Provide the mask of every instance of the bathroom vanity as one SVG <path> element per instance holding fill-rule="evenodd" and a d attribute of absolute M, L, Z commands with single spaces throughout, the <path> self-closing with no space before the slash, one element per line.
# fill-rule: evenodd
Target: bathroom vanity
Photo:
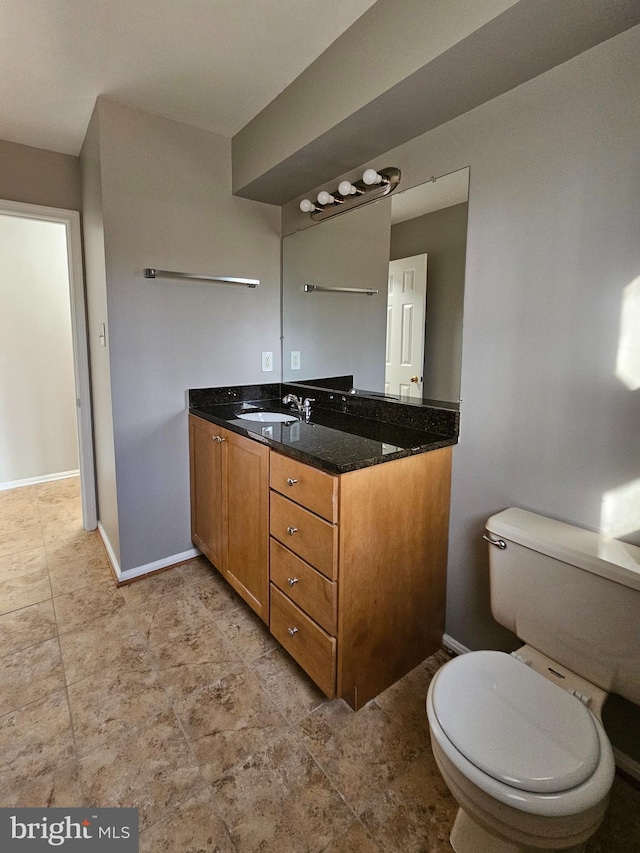
<path fill-rule="evenodd" d="M 287 423 L 264 424 L 236 417 L 253 409 L 282 410 L 281 398 L 292 385 L 191 390 L 189 419 L 190 445 L 192 540 L 269 627 L 272 634 L 330 699 L 341 695 L 356 711 L 440 647 L 444 627 L 447 546 L 452 445 L 456 443 L 457 413 L 427 412 L 393 403 L 373 407 L 397 423 L 372 418 L 371 404 L 319 392 L 309 423 L 293 415 Z M 352 412 L 365 406 L 369 418 Z"/>

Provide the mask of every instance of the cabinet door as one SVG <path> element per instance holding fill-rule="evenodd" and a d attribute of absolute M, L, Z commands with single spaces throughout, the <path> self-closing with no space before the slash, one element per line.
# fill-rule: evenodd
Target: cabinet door
<path fill-rule="evenodd" d="M 269 536 L 269 448 L 257 442 L 222 429 L 221 433 L 225 439 L 227 466 L 224 480 L 227 503 L 227 531 L 228 541 L 226 571 L 226 579 L 263 620 L 268 624 L 269 618 L 269 558 L 268 554 Z"/>
<path fill-rule="evenodd" d="M 224 430 L 200 418 L 189 416 L 190 452 L 191 500 L 191 528 L 192 540 L 222 574 L 226 575 L 226 501 L 223 492 L 223 475 L 227 445 L 223 438 Z"/>

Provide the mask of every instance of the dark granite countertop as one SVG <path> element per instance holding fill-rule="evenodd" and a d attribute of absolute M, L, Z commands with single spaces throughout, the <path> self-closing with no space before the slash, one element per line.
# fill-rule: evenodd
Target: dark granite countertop
<path fill-rule="evenodd" d="M 259 441 L 286 455 L 334 474 L 340 474 L 404 457 L 456 444 L 456 437 L 344 413 L 316 406 L 312 408 L 310 423 L 297 418 L 290 424 L 265 424 L 237 418 L 238 413 L 252 409 L 275 411 L 291 414 L 291 410 L 283 408 L 279 397 L 266 397 L 255 400 L 205 404 L 203 400 L 191 401 L 190 413 L 240 434 Z"/>

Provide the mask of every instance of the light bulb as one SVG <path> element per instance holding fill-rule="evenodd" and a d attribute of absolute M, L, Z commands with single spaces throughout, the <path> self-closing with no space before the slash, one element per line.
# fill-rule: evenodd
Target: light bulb
<path fill-rule="evenodd" d="M 353 186 L 350 181 L 346 180 L 342 180 L 338 186 L 338 190 L 339 194 L 345 197 L 352 194 L 355 194 L 357 191 L 356 187 Z"/>
<path fill-rule="evenodd" d="M 317 196 L 317 200 L 319 204 L 325 206 L 331 204 L 335 202 L 335 197 L 326 191 L 320 191 Z"/>
<path fill-rule="evenodd" d="M 364 171 L 362 179 L 365 184 L 369 186 L 381 183 L 383 180 L 383 176 L 378 173 L 375 169 L 369 168 Z"/>
<path fill-rule="evenodd" d="M 305 213 L 309 213 L 315 211 L 316 207 L 314 203 L 308 199 L 303 199 L 299 205 L 301 211 Z"/>

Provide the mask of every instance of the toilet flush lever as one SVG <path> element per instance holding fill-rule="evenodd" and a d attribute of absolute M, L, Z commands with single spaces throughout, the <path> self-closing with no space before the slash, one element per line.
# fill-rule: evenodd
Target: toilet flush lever
<path fill-rule="evenodd" d="M 507 544 L 504 540 L 499 538 L 497 539 L 492 538 L 491 535 L 483 534 L 483 539 L 493 545 L 503 550 L 507 549 Z"/>

